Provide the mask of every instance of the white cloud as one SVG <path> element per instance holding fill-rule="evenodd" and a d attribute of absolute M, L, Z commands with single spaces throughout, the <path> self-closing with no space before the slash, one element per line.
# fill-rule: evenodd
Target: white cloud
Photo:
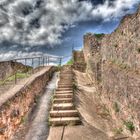
<path fill-rule="evenodd" d="M 92 3 L 88 1 L 68 0 L 9 0 L 1 0 L 0 3 L 0 41 L 12 41 L 18 43 L 27 43 L 30 45 L 38 45 L 47 44 L 51 46 L 61 43 L 61 39 L 62 33 L 66 31 L 67 29 L 71 27 L 77 22 L 85 21 L 90 20 L 95 20 L 99 18 L 103 19 L 103 21 L 107 21 L 115 19 L 120 17 L 127 13 L 128 11 L 124 11 L 125 8 L 131 9 L 134 5 L 139 3 L 140 1 L 140 0 L 114 0 L 111 7 L 108 0 L 104 3 L 104 4 L 96 6 L 92 4 Z"/>

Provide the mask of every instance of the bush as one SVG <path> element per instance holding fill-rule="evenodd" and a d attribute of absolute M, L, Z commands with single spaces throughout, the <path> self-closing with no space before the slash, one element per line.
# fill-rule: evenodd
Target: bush
<path fill-rule="evenodd" d="M 96 38 L 101 38 L 105 35 L 102 33 L 100 34 L 94 34 Z"/>
<path fill-rule="evenodd" d="M 67 65 L 72 65 L 73 63 L 73 59 L 70 59 L 67 63 Z"/>
<path fill-rule="evenodd" d="M 132 121 L 124 121 L 124 124 L 128 130 L 132 133 L 135 131 L 135 127 Z"/>

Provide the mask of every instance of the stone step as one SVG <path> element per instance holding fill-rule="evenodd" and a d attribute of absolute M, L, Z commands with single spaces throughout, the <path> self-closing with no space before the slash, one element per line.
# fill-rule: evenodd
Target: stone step
<path fill-rule="evenodd" d="M 74 109 L 74 105 L 71 103 L 60 103 L 56 104 L 57 103 L 53 104 L 53 110 L 73 110 Z"/>
<path fill-rule="evenodd" d="M 73 79 L 62 79 L 57 83 L 65 83 L 63 84 L 68 83 L 72 83 L 73 81 Z"/>
<path fill-rule="evenodd" d="M 79 115 L 77 110 L 60 110 L 58 111 L 50 111 L 50 117 L 78 117 L 78 115 Z"/>
<path fill-rule="evenodd" d="M 60 82 L 61 81 L 65 81 L 70 82 L 74 80 L 71 78 L 62 78 L 58 81 Z"/>
<path fill-rule="evenodd" d="M 57 83 L 66 84 L 72 84 L 73 82 L 73 80 L 61 80 Z"/>
<path fill-rule="evenodd" d="M 73 86 L 73 84 L 69 83 L 65 83 L 61 84 L 63 83 L 58 83 L 58 87 L 68 87 L 72 88 Z"/>
<path fill-rule="evenodd" d="M 51 118 L 49 119 L 50 125 L 54 126 L 58 126 L 71 125 L 76 125 L 81 124 L 80 118 L 78 117 L 61 117 L 59 118 Z"/>
<path fill-rule="evenodd" d="M 58 84 L 65 85 L 73 85 L 73 81 L 62 81 L 58 82 Z"/>
<path fill-rule="evenodd" d="M 74 74 L 70 72 L 71 73 L 65 72 L 61 72 L 60 75 L 61 76 L 65 75 L 72 76 Z"/>
<path fill-rule="evenodd" d="M 73 94 L 69 93 L 67 94 L 56 94 L 55 93 L 54 98 L 73 98 Z"/>
<path fill-rule="evenodd" d="M 64 91 L 66 90 L 62 90 L 54 92 L 57 94 L 69 94 L 69 93 L 73 94 L 73 91 L 71 90 Z"/>
<path fill-rule="evenodd" d="M 62 74 L 64 75 L 60 75 L 60 79 L 62 80 L 66 79 L 67 80 L 72 80 L 73 79 L 73 75 L 66 75 Z"/>
<path fill-rule="evenodd" d="M 67 78 L 65 79 L 69 78 L 72 78 L 73 76 L 73 74 L 60 74 L 60 78 L 64 79 Z"/>
<path fill-rule="evenodd" d="M 58 88 L 72 88 L 74 86 L 71 85 L 67 86 L 69 85 L 58 85 Z"/>
<path fill-rule="evenodd" d="M 60 88 L 56 89 L 56 91 L 67 91 L 65 92 L 69 91 L 73 91 L 73 89 L 71 88 L 64 88 L 60 87 L 62 88 L 58 87 Z"/>
<path fill-rule="evenodd" d="M 73 99 L 71 98 L 54 98 L 53 103 L 72 103 Z"/>

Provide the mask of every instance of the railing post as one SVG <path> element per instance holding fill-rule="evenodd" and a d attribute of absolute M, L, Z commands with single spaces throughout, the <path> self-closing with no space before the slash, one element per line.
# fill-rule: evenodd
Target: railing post
<path fill-rule="evenodd" d="M 44 57 L 42 57 L 43 61 L 42 59 L 43 63 L 43 67 L 44 65 Z"/>
<path fill-rule="evenodd" d="M 15 85 L 17 82 L 17 70 L 15 70 Z M 17 60 L 14 61 L 15 63 L 14 65 L 16 65 L 16 61 Z"/>
<path fill-rule="evenodd" d="M 33 72 L 34 67 L 34 59 L 32 57 L 32 74 L 34 71 Z"/>
<path fill-rule="evenodd" d="M 50 62 L 49 56 L 48 57 L 48 66 Z"/>
<path fill-rule="evenodd" d="M 40 56 L 39 58 L 39 67 L 40 65 Z"/>
<path fill-rule="evenodd" d="M 61 67 L 62 62 L 62 58 L 60 58 L 59 66 L 60 65 Z"/>
<path fill-rule="evenodd" d="M 46 67 L 48 64 L 47 65 L 48 62 L 48 58 L 46 56 Z"/>
<path fill-rule="evenodd" d="M 25 58 L 25 62 L 26 72 L 26 76 L 27 78 L 28 71 L 27 62 L 27 58 Z"/>

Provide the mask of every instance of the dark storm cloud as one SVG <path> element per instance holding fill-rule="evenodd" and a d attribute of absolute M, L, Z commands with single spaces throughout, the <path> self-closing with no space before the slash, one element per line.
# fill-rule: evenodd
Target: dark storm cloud
<path fill-rule="evenodd" d="M 116 19 L 121 17 L 127 13 L 134 5 L 139 3 L 140 0 L 102 0 L 46 0 L 1 0 L 0 3 L 0 41 L 3 42 L 5 41 L 14 42 L 18 44 L 27 44 L 31 46 L 36 45 L 41 45 L 48 44 L 48 46 L 53 46 L 62 43 L 62 34 L 69 29 L 78 23 L 87 21 L 104 22 Z"/>

